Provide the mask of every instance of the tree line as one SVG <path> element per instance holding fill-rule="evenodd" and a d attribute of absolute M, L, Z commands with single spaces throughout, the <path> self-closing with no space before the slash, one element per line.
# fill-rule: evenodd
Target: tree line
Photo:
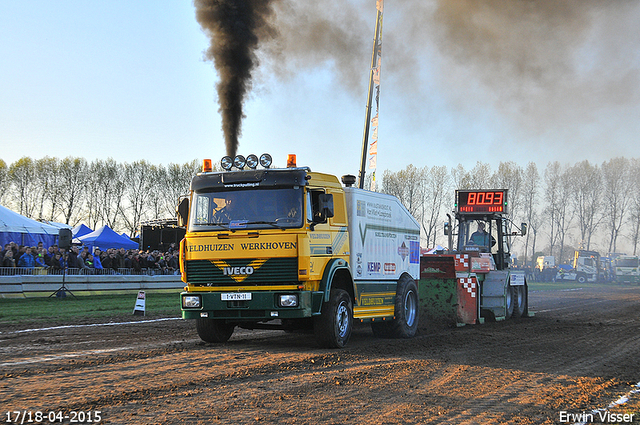
<path fill-rule="evenodd" d="M 68 224 L 72 226 L 83 223 L 94 229 L 103 225 L 134 235 L 142 221 L 175 217 L 175 207 L 180 196 L 188 194 L 191 179 L 200 169 L 200 163 L 196 160 L 182 164 L 155 165 L 143 160 L 121 163 L 111 159 L 98 159 L 92 162 L 77 157 L 33 159 L 29 157 L 24 157 L 8 165 L 0 158 L 0 204 L 30 218 Z"/>
<path fill-rule="evenodd" d="M 541 172 L 533 161 L 523 167 L 513 162 L 501 162 L 494 171 L 488 163 L 478 162 L 473 168 L 437 166 L 419 168 L 411 165 L 400 171 L 384 171 L 379 191 L 397 196 L 422 225 L 422 246 L 446 245 L 442 225 L 453 208 L 455 189 L 509 189 L 509 209 L 514 223 L 527 222 L 529 231 L 524 238 L 514 238 L 514 247 L 530 262 L 537 254 L 553 255 L 565 261 L 571 257 L 574 249 L 596 249 L 604 253 L 617 251 L 623 241 L 636 255 L 640 236 L 640 159 L 614 158 L 599 165 L 584 161 L 572 165 L 550 162 Z M 134 235 L 142 221 L 175 217 L 175 207 L 180 196 L 187 194 L 191 178 L 201 169 L 198 159 L 182 164 L 155 165 L 143 160 L 121 163 L 111 159 L 98 159 L 92 162 L 76 157 L 35 159 L 24 157 L 8 165 L 0 158 L 0 203 L 30 218 L 66 223 L 73 226 L 83 222 L 93 229 L 103 225 Z"/>
<path fill-rule="evenodd" d="M 446 215 L 453 210 L 455 189 L 508 189 L 510 218 L 516 223 L 524 222 L 528 224 L 528 234 L 523 238 L 513 238 L 514 246 L 529 264 L 539 255 L 552 255 L 565 262 L 571 260 L 574 249 L 598 250 L 603 254 L 617 252 L 626 240 L 630 253 L 636 256 L 640 235 L 640 159 L 614 158 L 599 165 L 584 161 L 571 165 L 557 161 L 549 162 L 542 172 L 533 161 L 523 167 L 513 162 L 501 162 L 494 172 L 489 164 L 479 162 L 469 171 L 461 165 L 450 169 L 440 166 L 418 168 L 412 165 L 398 172 L 384 171 L 380 191 L 397 196 L 422 225 L 423 243 L 432 247 L 439 243 L 445 245 L 443 226 Z"/>

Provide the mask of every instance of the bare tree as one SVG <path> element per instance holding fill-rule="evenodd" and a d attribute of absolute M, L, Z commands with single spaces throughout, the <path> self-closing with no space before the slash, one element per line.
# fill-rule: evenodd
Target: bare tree
<path fill-rule="evenodd" d="M 637 250 L 640 239 L 640 159 L 632 159 L 630 162 L 630 179 L 631 183 L 630 194 L 631 201 L 630 202 L 630 207 L 629 222 L 631 229 L 630 239 L 633 247 L 633 255 L 637 255 L 638 250 Z"/>
<path fill-rule="evenodd" d="M 91 186 L 92 190 L 90 195 L 93 213 L 88 214 L 91 218 L 89 222 L 91 227 L 95 228 L 99 225 L 106 225 L 112 228 L 116 227 L 118 222 L 124 191 L 124 166 L 111 158 L 104 160 L 99 159 L 90 164 Z"/>
<path fill-rule="evenodd" d="M 124 164 L 124 170 L 123 179 L 125 187 L 125 199 L 127 203 L 121 205 L 122 217 L 127 232 L 134 235 L 141 221 L 146 218 L 145 212 L 149 206 L 149 201 L 153 186 L 151 166 L 147 161 L 143 160 Z"/>
<path fill-rule="evenodd" d="M 35 216 L 52 221 L 56 215 L 55 211 L 57 199 L 56 198 L 59 181 L 59 160 L 55 158 L 45 157 L 35 161 L 35 177 L 36 185 L 38 189 L 35 194 L 37 201 L 36 211 Z M 44 210 L 48 206 L 48 213 Z"/>
<path fill-rule="evenodd" d="M 556 216 L 558 220 L 558 225 L 557 227 L 559 238 L 560 247 L 558 256 L 560 260 L 560 262 L 565 261 L 565 247 L 567 240 L 567 236 L 570 229 L 574 214 L 574 212 L 570 207 L 570 205 L 567 201 L 557 203 L 558 212 Z M 566 167 L 560 178 L 560 198 L 566 200 L 573 196 L 573 182 L 568 167 Z"/>
<path fill-rule="evenodd" d="M 620 231 L 626 217 L 632 199 L 631 194 L 631 190 L 633 183 L 630 177 L 630 162 L 625 158 L 618 157 L 603 163 L 601 167 L 602 172 L 603 190 L 603 194 L 605 205 L 603 209 L 605 213 L 605 218 L 609 232 L 609 253 L 616 252 L 617 248 L 617 242 Z"/>
<path fill-rule="evenodd" d="M 154 165 L 149 165 L 150 183 L 149 203 L 148 210 L 150 213 L 150 219 L 157 219 L 164 218 L 166 205 L 166 183 L 167 176 L 166 169 L 161 165 L 158 166 Z"/>
<path fill-rule="evenodd" d="M 522 168 L 513 162 L 501 162 L 497 170 L 493 175 L 491 179 L 491 188 L 498 189 L 508 189 L 508 209 L 510 217 L 514 220 L 519 217 L 523 208 L 523 172 Z M 507 228 L 510 233 L 513 229 L 513 223 L 511 221 Z"/>
<path fill-rule="evenodd" d="M 560 163 L 556 161 L 548 164 L 544 172 L 545 191 L 544 196 L 546 203 L 544 213 L 548 220 L 549 226 L 549 242 L 550 250 L 549 255 L 553 256 L 555 247 L 558 242 L 558 229 L 560 220 L 559 217 L 560 204 L 567 201 L 561 198 L 561 180 L 562 172 Z"/>
<path fill-rule="evenodd" d="M 3 190 L 0 190 L 0 204 L 3 204 L 4 198 L 7 195 L 8 191 L 9 182 L 8 169 L 6 162 L 0 158 L 0 187 Z"/>
<path fill-rule="evenodd" d="M 581 240 L 581 248 L 589 250 L 593 234 L 602 220 L 601 208 L 602 190 L 602 176 L 599 168 L 585 160 L 573 166 L 570 171 L 573 190 L 570 197 L 574 211 L 577 217 Z"/>
<path fill-rule="evenodd" d="M 181 164 L 170 163 L 167 167 L 167 172 L 165 192 L 165 210 L 169 215 L 174 216 L 176 206 L 180 197 L 189 193 L 190 182 L 193 176 L 199 171 L 198 163 L 197 159 L 187 163 Z M 366 175 L 369 176 L 371 172 Z"/>
<path fill-rule="evenodd" d="M 66 157 L 60 163 L 59 172 L 60 182 L 60 194 L 59 192 L 60 207 L 66 224 L 73 225 L 77 224 L 82 219 L 79 215 L 82 210 L 82 205 L 87 188 L 86 186 L 88 167 L 87 161 L 83 158 Z"/>
<path fill-rule="evenodd" d="M 34 178 L 35 174 L 35 168 L 33 160 L 29 157 L 23 157 L 9 166 L 9 179 L 15 191 L 19 213 L 28 217 L 32 217 L 36 207 L 35 193 L 38 189 Z"/>
<path fill-rule="evenodd" d="M 536 240 L 540 225 L 539 220 L 540 216 L 537 211 L 539 197 L 540 183 L 541 179 L 535 162 L 530 162 L 523 174 L 523 185 L 522 189 L 523 211 L 524 220 L 528 225 L 529 230 L 526 236 L 524 254 L 525 262 L 525 266 L 527 265 L 528 251 L 528 247 L 532 246 L 532 256 L 535 252 Z"/>
<path fill-rule="evenodd" d="M 419 169 L 410 164 L 403 170 L 394 173 L 388 170 L 384 170 L 382 186 L 382 192 L 392 195 L 398 198 L 414 217 L 420 221 L 420 214 L 422 211 L 421 203 L 423 198 L 422 193 L 424 174 L 424 170 Z"/>
<path fill-rule="evenodd" d="M 460 164 L 451 171 L 452 178 L 456 189 L 486 189 L 490 188 L 492 175 L 491 168 L 489 164 L 478 161 L 473 169 L 467 172 L 461 164 Z"/>
<path fill-rule="evenodd" d="M 421 223 L 427 245 L 432 246 L 437 245 L 438 225 L 441 221 L 441 216 L 442 208 L 446 201 L 450 196 L 450 176 L 446 166 L 434 166 L 430 169 L 425 167 L 425 178 L 422 179 L 423 187 L 422 191 L 423 195 L 422 210 L 421 216 L 422 218 Z"/>

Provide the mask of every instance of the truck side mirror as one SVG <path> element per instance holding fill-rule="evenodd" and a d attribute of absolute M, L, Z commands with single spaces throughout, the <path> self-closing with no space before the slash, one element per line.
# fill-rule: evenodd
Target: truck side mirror
<path fill-rule="evenodd" d="M 334 216 L 333 198 L 333 194 L 317 193 L 317 201 L 314 205 L 313 216 L 312 220 L 313 224 L 326 223 L 327 219 Z"/>
<path fill-rule="evenodd" d="M 327 218 L 333 217 L 334 215 L 333 194 L 319 194 L 319 207 L 322 214 Z"/>
<path fill-rule="evenodd" d="M 176 209 L 177 215 L 177 222 L 178 226 L 182 227 L 186 227 L 188 219 L 189 209 L 189 198 L 183 198 Z"/>
<path fill-rule="evenodd" d="M 450 224 L 447 222 L 445 222 L 444 225 L 444 235 L 449 235 L 450 233 Z"/>
<path fill-rule="evenodd" d="M 521 230 L 522 236 L 525 236 L 527 233 L 527 223 L 521 223 Z"/>

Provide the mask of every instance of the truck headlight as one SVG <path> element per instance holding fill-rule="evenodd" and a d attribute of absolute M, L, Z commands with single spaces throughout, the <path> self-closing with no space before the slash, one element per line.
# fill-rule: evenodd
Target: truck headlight
<path fill-rule="evenodd" d="M 201 306 L 201 297 L 198 295 L 184 295 L 182 298 L 182 307 L 185 308 L 200 308 Z"/>
<path fill-rule="evenodd" d="M 279 306 L 282 307 L 297 307 L 298 305 L 298 296 L 296 295 L 279 295 L 279 300 L 278 298 Z"/>

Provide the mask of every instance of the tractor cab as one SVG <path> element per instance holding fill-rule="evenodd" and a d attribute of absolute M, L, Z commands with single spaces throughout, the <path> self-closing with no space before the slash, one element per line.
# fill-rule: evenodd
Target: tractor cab
<path fill-rule="evenodd" d="M 509 268 L 511 261 L 509 237 L 516 235 L 524 235 L 526 231 L 526 224 L 522 223 L 518 233 L 509 231 L 508 208 L 507 197 L 508 189 L 500 190 L 456 190 L 455 217 L 457 224 L 457 234 L 453 234 L 456 229 L 448 229 L 450 251 L 458 253 L 491 253 L 496 270 L 503 270 Z M 457 236 L 454 247 L 453 236 Z"/>

